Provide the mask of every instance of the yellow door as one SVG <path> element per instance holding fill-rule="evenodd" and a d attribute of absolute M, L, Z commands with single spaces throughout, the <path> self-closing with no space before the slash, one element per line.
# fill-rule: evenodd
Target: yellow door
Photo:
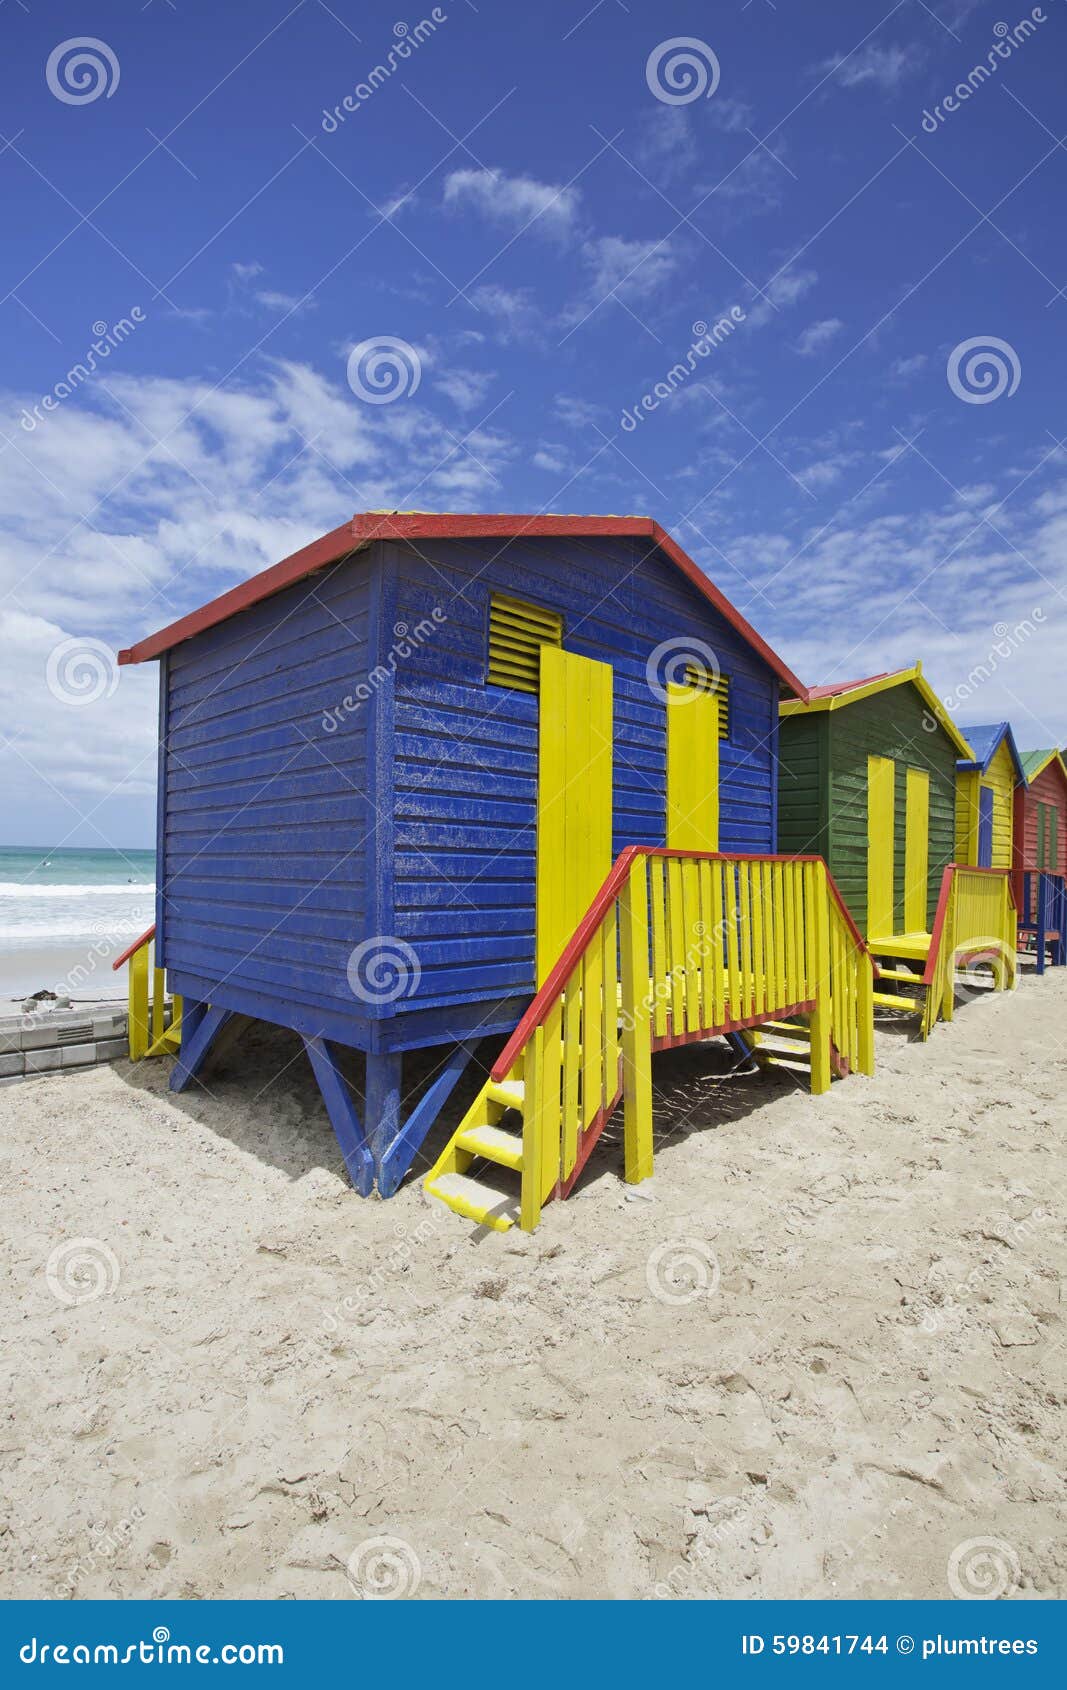
<path fill-rule="evenodd" d="M 671 684 L 667 688 L 667 797 L 666 846 L 684 850 L 718 850 L 719 821 L 719 700 L 713 692 Z"/>
<path fill-rule="evenodd" d="M 612 860 L 612 667 L 544 644 L 540 654 L 539 760 L 536 893 L 536 984 L 544 982 L 610 869 Z"/>
<path fill-rule="evenodd" d="M 929 821 L 929 801 L 930 781 L 929 772 L 909 767 L 906 772 L 906 806 L 904 924 L 906 932 L 926 932 L 928 919 Z"/>
<path fill-rule="evenodd" d="M 894 930 L 894 882 L 895 824 L 894 809 L 895 765 L 892 759 L 872 755 L 868 757 L 868 874 L 867 878 L 868 936 L 881 937 L 891 935 Z"/>

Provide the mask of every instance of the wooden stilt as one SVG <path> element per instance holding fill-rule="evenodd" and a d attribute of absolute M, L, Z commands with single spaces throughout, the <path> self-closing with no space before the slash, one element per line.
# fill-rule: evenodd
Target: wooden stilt
<path fill-rule="evenodd" d="M 342 1074 L 335 1048 L 327 1040 L 316 1037 L 305 1037 L 303 1042 L 353 1185 L 360 1195 L 370 1195 L 374 1185 L 374 1162 L 364 1129 L 356 1109 L 352 1089 Z"/>
<path fill-rule="evenodd" d="M 200 1006 L 202 1013 L 196 1020 L 194 1030 L 190 1036 L 187 1019 L 181 1050 L 176 1060 L 169 1079 L 169 1090 L 181 1093 L 200 1072 L 217 1036 L 230 1020 L 234 1012 L 217 1006 Z"/>
<path fill-rule="evenodd" d="M 427 1135 L 472 1058 L 473 1052 L 468 1046 L 459 1046 L 453 1052 L 390 1142 L 385 1147 L 378 1160 L 378 1189 L 381 1196 L 390 1197 L 395 1193 Z"/>

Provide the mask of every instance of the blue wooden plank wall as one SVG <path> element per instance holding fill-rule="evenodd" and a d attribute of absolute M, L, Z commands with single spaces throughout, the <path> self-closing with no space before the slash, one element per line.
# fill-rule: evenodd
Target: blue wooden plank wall
<path fill-rule="evenodd" d="M 721 849 L 775 851 L 775 763 L 778 682 L 737 633 L 659 554 L 632 540 L 537 540 L 420 542 L 419 547 L 383 546 L 387 621 L 413 627 L 443 618 L 410 658 L 397 660 L 395 687 L 395 841 L 392 931 L 415 947 L 423 971 L 416 993 L 393 1006 L 396 1015 L 532 992 L 534 981 L 534 886 L 536 835 L 537 699 L 485 684 L 489 594 L 496 589 L 564 612 L 564 646 L 614 667 L 615 753 L 614 847 L 664 843 L 666 768 L 665 708 L 646 685 L 646 660 L 658 642 L 683 636 L 710 644 L 731 682 L 731 735 L 721 748 Z"/>
<path fill-rule="evenodd" d="M 367 553 L 255 606 L 169 653 L 166 741 L 160 850 L 165 954 L 176 988 L 291 1025 L 305 1024 L 339 1038 L 360 1011 L 347 979 L 347 958 L 367 931 L 370 840 L 374 821 L 367 752 L 372 702 L 343 707 L 368 680 L 375 575 L 373 554 Z"/>

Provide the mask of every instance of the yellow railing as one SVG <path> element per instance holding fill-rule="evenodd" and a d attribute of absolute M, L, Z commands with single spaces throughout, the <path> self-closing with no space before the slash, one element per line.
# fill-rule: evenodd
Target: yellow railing
<path fill-rule="evenodd" d="M 632 848 L 623 853 L 494 1067 L 488 1085 L 503 1097 L 522 1081 L 523 1146 L 520 1225 L 535 1227 L 543 1202 L 556 1190 L 565 1195 L 577 1177 L 599 1130 L 621 1100 L 624 1106 L 625 1178 L 636 1183 L 652 1170 L 651 1056 L 653 1051 L 746 1028 L 790 1014 L 809 1017 L 812 1092 L 826 1091 L 833 1070 L 873 1073 L 873 962 L 821 859 L 724 855 Z"/>
<path fill-rule="evenodd" d="M 1008 869 L 985 869 L 949 864 L 944 871 L 927 963 L 923 978 L 926 994 L 922 1023 L 922 1037 L 926 1039 L 939 1018 L 953 1019 L 957 967 L 979 964 L 990 968 L 996 990 L 1013 989 L 1016 983 L 1017 913 Z"/>
<path fill-rule="evenodd" d="M 182 1003 L 181 996 L 173 996 L 169 1025 L 166 1018 L 167 996 L 164 970 L 154 966 L 155 927 L 153 925 L 111 965 L 115 971 L 128 961 L 128 1038 L 130 1061 L 137 1061 L 147 1056 L 177 1053 L 180 1047 Z"/>

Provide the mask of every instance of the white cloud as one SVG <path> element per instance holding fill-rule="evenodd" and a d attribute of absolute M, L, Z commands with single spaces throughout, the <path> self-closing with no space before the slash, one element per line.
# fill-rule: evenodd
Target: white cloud
<path fill-rule="evenodd" d="M 633 160 L 652 182 L 668 184 L 686 173 L 697 162 L 699 155 L 692 118 L 689 110 L 658 104 L 642 115 Z"/>
<path fill-rule="evenodd" d="M 316 309 L 317 302 L 313 297 L 296 295 L 277 289 L 264 287 L 256 288 L 252 284 L 265 273 L 263 264 L 257 261 L 231 263 L 228 290 L 230 309 L 239 312 L 247 312 L 252 304 L 258 304 L 266 309 L 291 314 Z"/>
<path fill-rule="evenodd" d="M 801 356 L 810 357 L 815 355 L 830 343 L 844 328 L 844 323 L 839 318 L 831 318 L 812 323 L 801 334 L 796 343 L 795 349 Z"/>
<path fill-rule="evenodd" d="M 559 394 L 554 398 L 553 407 L 557 419 L 568 427 L 587 432 L 604 419 L 603 408 L 578 395 Z"/>
<path fill-rule="evenodd" d="M 5 655 L 0 674 L 0 705 L 5 723 L 0 737 L 0 772 L 5 794 L 6 826 L 23 826 L 21 807 L 46 800 L 50 831 L 41 835 L 41 843 L 55 842 L 75 829 L 82 844 L 124 846 L 131 840 L 113 832 L 115 797 L 134 800 L 130 811 L 147 813 L 147 801 L 154 790 L 157 677 L 154 668 L 118 670 L 103 641 L 89 647 L 59 620 L 9 607 L 0 609 L 0 637 Z M 99 804 L 102 812 L 86 826 L 84 819 Z M 63 654 L 72 637 L 78 642 L 68 658 Z"/>
<path fill-rule="evenodd" d="M 987 501 L 988 485 L 965 489 L 965 502 L 952 494 L 936 507 L 900 509 L 862 521 L 855 505 L 842 504 L 828 526 L 818 521 L 802 534 L 735 532 L 716 535 L 723 554 L 744 558 L 747 577 L 766 594 L 746 605 L 761 631 L 806 681 L 819 683 L 906 665 L 921 655 L 928 678 L 943 697 L 953 697 L 970 675 L 979 677 L 958 717 L 973 721 L 1011 719 L 1023 745 L 1067 743 L 1067 707 L 1062 688 L 1062 651 L 1067 635 L 1067 481 L 1060 479 L 1028 503 L 1014 497 L 1001 506 Z M 887 470 L 882 484 L 900 491 L 899 470 Z M 806 591 L 799 599 L 789 589 L 802 571 Z M 1015 644 L 1008 635 L 1029 621 L 1031 628 Z M 828 647 L 825 630 L 828 624 L 843 634 Z M 735 594 L 740 608 L 746 610 L 745 591 Z"/>
<path fill-rule="evenodd" d="M 915 44 L 881 46 L 875 42 L 869 42 L 850 54 L 844 55 L 835 54 L 818 68 L 822 74 L 831 72 L 844 87 L 853 88 L 873 85 L 885 92 L 892 92 L 910 76 L 917 74 L 925 62 L 925 52 Z"/>
<path fill-rule="evenodd" d="M 497 170 L 468 168 L 450 172 L 445 181 L 444 204 L 454 206 L 468 206 L 495 220 L 517 226 L 538 225 L 543 232 L 559 235 L 570 231 L 578 214 L 580 195 L 576 188 L 544 183 L 527 176 L 510 176 Z"/>
<path fill-rule="evenodd" d="M 317 301 L 311 296 L 301 297 L 274 290 L 264 289 L 256 292 L 254 297 L 258 303 L 269 309 L 291 314 L 295 314 L 317 308 Z"/>
<path fill-rule="evenodd" d="M 105 795 L 128 771 L 136 793 L 152 786 L 152 764 L 134 767 L 154 738 L 154 673 L 123 671 L 116 695 L 80 710 L 56 700 L 46 686 L 48 654 L 65 638 L 102 640 L 114 649 L 126 646 L 327 531 L 358 509 L 381 507 L 499 508 L 499 472 L 514 451 L 500 430 L 479 427 L 463 448 L 427 406 L 424 395 L 370 408 L 348 391 L 341 360 L 332 382 L 304 363 L 267 364 L 256 379 L 219 391 L 203 380 L 110 375 L 107 386 L 87 386 L 29 432 L 18 424 L 28 396 L 0 395 L 6 446 L 0 447 L 0 608 L 4 614 L 5 662 L 0 668 L 0 785 L 10 805 L 27 803 L 50 818 L 46 836 L 64 827 L 65 804 L 49 791 L 49 780 L 73 796 Z M 142 807 L 140 838 L 150 826 Z"/>
<path fill-rule="evenodd" d="M 582 250 L 583 259 L 591 273 L 591 291 L 597 301 L 614 292 L 624 298 L 638 298 L 648 296 L 670 277 L 676 266 L 676 258 L 667 241 L 631 240 L 616 236 L 603 236 L 585 243 Z"/>
<path fill-rule="evenodd" d="M 747 310 L 747 321 L 750 326 L 758 327 L 766 324 L 782 311 L 794 305 L 814 287 L 818 280 L 818 273 L 812 270 L 793 271 L 785 269 L 769 281 Z"/>
<path fill-rule="evenodd" d="M 394 220 L 403 211 L 413 209 L 419 202 L 418 195 L 412 190 L 402 190 L 389 198 L 373 211 L 367 211 L 370 216 L 379 215 L 387 220 Z"/>
<path fill-rule="evenodd" d="M 928 355 L 920 352 L 906 357 L 899 357 L 891 364 L 889 373 L 892 380 L 901 382 L 906 381 L 921 371 L 928 362 Z"/>
<path fill-rule="evenodd" d="M 490 374 L 468 369 L 457 368 L 437 376 L 434 383 L 435 388 L 443 393 L 461 410 L 469 410 L 481 404 L 492 384 L 494 377 Z"/>
<path fill-rule="evenodd" d="M 568 461 L 564 447 L 553 444 L 546 444 L 535 451 L 531 461 L 534 467 L 552 473 L 562 473 L 566 470 Z"/>
<path fill-rule="evenodd" d="M 474 288 L 469 297 L 478 310 L 493 319 L 497 338 L 505 343 L 530 338 L 541 326 L 541 313 L 529 289 L 510 289 L 490 284 L 484 284 Z"/>

